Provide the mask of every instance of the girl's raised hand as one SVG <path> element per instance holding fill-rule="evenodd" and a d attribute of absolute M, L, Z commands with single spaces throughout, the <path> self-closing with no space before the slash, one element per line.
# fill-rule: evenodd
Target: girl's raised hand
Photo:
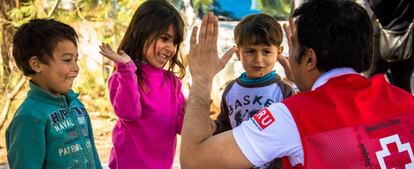
<path fill-rule="evenodd" d="M 102 55 L 115 62 L 118 62 L 126 64 L 127 63 L 132 60 L 131 59 L 130 56 L 127 55 L 124 51 L 120 50 L 119 53 L 113 51 L 109 45 L 105 43 L 103 43 L 99 46 L 101 50 L 100 52 Z"/>

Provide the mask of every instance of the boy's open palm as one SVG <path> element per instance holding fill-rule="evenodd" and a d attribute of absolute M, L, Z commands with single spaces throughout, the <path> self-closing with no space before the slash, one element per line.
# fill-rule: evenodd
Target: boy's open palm
<path fill-rule="evenodd" d="M 220 58 L 218 57 L 217 50 L 218 24 L 218 19 L 213 13 L 209 13 L 208 15 L 203 17 L 198 38 L 197 35 L 197 26 L 193 29 L 190 41 L 189 62 L 189 67 L 193 80 L 198 78 L 211 80 L 226 64 L 229 60 L 236 49 L 235 46 L 228 51 Z"/>
<path fill-rule="evenodd" d="M 113 51 L 109 45 L 105 43 L 103 43 L 99 46 L 101 50 L 100 52 L 102 55 L 115 62 L 120 62 L 125 64 L 129 62 L 131 60 L 130 56 L 127 55 L 124 51 L 120 50 L 119 53 Z"/>

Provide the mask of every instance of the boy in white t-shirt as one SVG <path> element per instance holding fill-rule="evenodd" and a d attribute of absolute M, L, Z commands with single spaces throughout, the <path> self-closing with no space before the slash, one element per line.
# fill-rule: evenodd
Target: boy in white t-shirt
<path fill-rule="evenodd" d="M 223 93 L 221 103 L 221 110 L 215 122 L 216 126 L 215 134 L 230 130 L 250 118 L 260 110 L 263 106 L 268 107 L 273 103 L 277 103 L 294 94 L 294 89 L 279 76 L 273 68 L 278 59 L 281 55 L 283 48 L 282 44 L 283 36 L 282 27 L 276 19 L 266 14 L 255 14 L 244 17 L 236 26 L 234 32 L 235 41 L 238 48 L 236 53 L 238 58 L 241 62 L 245 71 L 237 78 L 228 83 Z M 275 160 L 258 168 L 281 168 L 281 164 L 280 160 Z"/>

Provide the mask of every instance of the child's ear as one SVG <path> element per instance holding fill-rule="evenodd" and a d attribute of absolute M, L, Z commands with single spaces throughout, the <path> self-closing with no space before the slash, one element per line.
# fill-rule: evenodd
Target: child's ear
<path fill-rule="evenodd" d="M 37 73 L 40 73 L 41 71 L 41 64 L 42 64 L 40 60 L 39 60 L 37 56 L 32 56 L 29 60 L 29 64 L 31 69 Z"/>
<path fill-rule="evenodd" d="M 284 48 L 285 47 L 281 46 L 279 47 L 278 48 L 278 53 L 279 55 L 282 54 L 282 53 L 284 49 Z"/>
<path fill-rule="evenodd" d="M 235 53 L 236 53 L 237 59 L 240 61 L 241 60 L 240 55 L 240 49 L 237 49 Z"/>

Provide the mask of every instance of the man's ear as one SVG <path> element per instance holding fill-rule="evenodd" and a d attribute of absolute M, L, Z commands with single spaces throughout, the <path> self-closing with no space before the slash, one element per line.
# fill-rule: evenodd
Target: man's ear
<path fill-rule="evenodd" d="M 43 63 L 38 59 L 38 57 L 36 56 L 31 56 L 31 58 L 29 60 L 29 64 L 31 69 L 37 73 L 40 73 L 42 68 L 41 64 Z"/>
<path fill-rule="evenodd" d="M 317 69 L 317 57 L 315 52 L 312 48 L 308 48 L 303 59 L 304 60 L 302 60 L 306 67 L 307 72 L 308 71 L 311 71 Z"/>

